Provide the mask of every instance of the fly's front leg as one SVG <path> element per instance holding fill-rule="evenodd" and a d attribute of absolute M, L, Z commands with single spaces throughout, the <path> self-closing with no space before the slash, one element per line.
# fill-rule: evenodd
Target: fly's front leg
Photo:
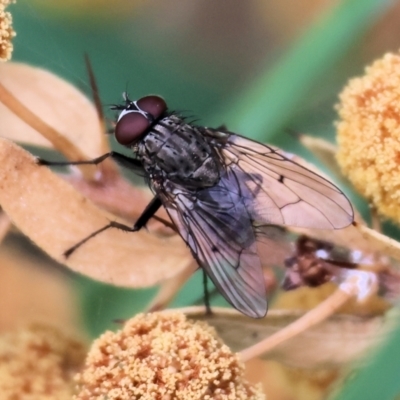
<path fill-rule="evenodd" d="M 109 157 L 116 161 L 119 164 L 128 168 L 142 169 L 142 165 L 140 161 L 126 156 L 117 152 L 112 151 L 96 158 L 90 160 L 78 161 L 51 161 L 45 160 L 41 158 L 37 158 L 37 164 L 41 165 L 50 166 L 60 166 L 83 165 L 96 165 L 100 163 Z"/>
<path fill-rule="evenodd" d="M 98 234 L 110 228 L 117 228 L 125 231 L 134 232 L 142 228 L 148 221 L 152 217 L 161 222 L 166 226 L 176 231 L 175 226 L 168 221 L 155 215 L 156 211 L 160 208 L 161 202 L 156 196 L 146 208 L 133 227 L 129 227 L 125 225 L 116 222 L 112 222 L 99 230 L 94 232 L 89 236 L 78 243 L 66 251 L 64 254 L 67 258 L 78 248 L 87 241 Z M 143 171 L 143 167 L 140 161 L 126 156 L 117 152 L 112 151 L 91 160 L 77 161 L 49 161 L 41 158 L 37 158 L 37 164 L 47 166 L 59 166 L 82 165 L 97 165 L 109 157 L 116 161 L 120 165 L 138 171 Z"/>
<path fill-rule="evenodd" d="M 91 234 L 64 252 L 64 256 L 67 258 L 81 246 L 85 243 L 92 238 L 105 231 L 111 228 L 116 228 L 122 230 L 126 232 L 134 232 L 138 231 L 147 224 L 150 218 L 152 218 L 157 211 L 162 205 L 161 201 L 156 195 L 147 206 L 136 222 L 133 227 L 128 226 L 124 224 L 113 221 L 101 228 Z"/>

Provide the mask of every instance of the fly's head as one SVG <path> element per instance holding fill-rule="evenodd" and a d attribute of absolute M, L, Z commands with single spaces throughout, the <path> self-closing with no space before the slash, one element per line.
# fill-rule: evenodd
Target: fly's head
<path fill-rule="evenodd" d="M 136 101 L 133 101 L 129 99 L 126 93 L 123 94 L 125 105 L 117 105 L 112 107 L 112 109 L 121 110 L 115 128 L 115 137 L 118 143 L 127 147 L 134 147 L 149 131 L 152 126 L 164 116 L 167 110 L 167 106 L 165 102 L 161 97 L 153 95 L 143 97 Z"/>

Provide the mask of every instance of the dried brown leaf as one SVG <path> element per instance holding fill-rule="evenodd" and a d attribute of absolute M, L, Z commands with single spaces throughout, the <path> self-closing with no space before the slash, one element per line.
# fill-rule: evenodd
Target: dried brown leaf
<path fill-rule="evenodd" d="M 96 279 L 118 285 L 133 287 L 142 287 L 152 285 L 177 274 L 187 267 L 192 259 L 181 238 L 177 236 L 163 237 L 154 235 L 144 230 L 131 234 L 111 229 L 95 237 L 80 248 L 68 260 L 62 255 L 65 251 L 80 240 L 109 222 L 105 214 L 63 180 L 51 172 L 48 168 L 38 166 L 31 155 L 18 146 L 7 140 L 0 139 L 0 158 L 2 167 L 0 173 L 0 204 L 17 227 L 40 247 L 55 259 L 76 271 Z"/>
<path fill-rule="evenodd" d="M 0 64 L 0 83 L 20 101 L 23 105 L 76 146 L 89 158 L 93 158 L 103 153 L 101 124 L 94 106 L 84 95 L 73 86 L 55 75 L 45 70 L 20 63 L 10 63 Z M 51 143 L 6 107 L 0 103 L 0 136 L 17 142 L 46 147 L 54 147 Z"/>
<path fill-rule="evenodd" d="M 305 368 L 338 367 L 353 361 L 360 357 L 370 348 L 386 335 L 385 317 L 381 316 L 371 316 L 365 317 L 343 314 L 336 314 L 323 322 L 286 341 L 264 355 L 266 359 L 273 359 L 294 367 Z M 258 320 L 250 319 L 233 310 L 222 308 L 213 308 L 212 316 L 207 316 L 203 307 L 190 307 L 182 310 L 190 319 L 204 320 L 215 328 L 222 339 L 235 352 L 251 346 L 262 339 L 272 335 L 302 316 L 303 312 L 284 310 L 270 310 L 265 318 Z"/>
<path fill-rule="evenodd" d="M 321 138 L 314 137 L 303 134 L 300 137 L 300 142 L 309 150 L 323 163 L 327 166 L 332 173 L 334 173 L 336 178 L 344 182 L 347 182 L 343 175 L 342 175 L 340 167 L 337 163 L 336 158 L 337 147 L 333 144 Z"/>
<path fill-rule="evenodd" d="M 355 228 L 357 231 L 363 238 L 365 242 L 369 243 L 372 248 L 383 253 L 385 255 L 391 257 L 396 260 L 400 260 L 400 242 L 374 230 L 369 228 L 362 224 L 358 224 Z"/>

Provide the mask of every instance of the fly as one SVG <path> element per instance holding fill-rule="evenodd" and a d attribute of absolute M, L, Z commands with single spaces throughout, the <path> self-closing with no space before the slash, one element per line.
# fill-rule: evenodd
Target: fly
<path fill-rule="evenodd" d="M 57 163 L 39 160 L 41 165 L 62 165 L 97 164 L 110 157 L 122 166 L 135 170 L 144 176 L 154 194 L 152 200 L 132 227 L 116 222 L 112 222 L 83 239 L 64 254 L 68 257 L 89 239 L 110 228 L 133 232 L 141 230 L 162 205 L 165 209 L 180 235 L 190 249 L 193 256 L 228 302 L 239 311 L 251 317 L 260 318 L 267 313 L 267 298 L 258 246 L 264 242 L 275 243 L 270 233 L 276 225 L 293 226 L 318 229 L 341 229 L 353 223 L 353 209 L 348 199 L 340 189 L 327 180 L 290 159 L 282 150 L 256 142 L 223 129 L 215 129 L 188 124 L 181 115 L 168 111 L 165 101 L 159 96 L 147 96 L 133 102 L 124 93 L 124 104 L 112 107 L 120 112 L 115 128 L 115 137 L 118 143 L 132 150 L 132 158 L 113 151 L 92 160 L 75 162 Z M 273 258 L 274 246 L 270 244 L 267 255 Z"/>

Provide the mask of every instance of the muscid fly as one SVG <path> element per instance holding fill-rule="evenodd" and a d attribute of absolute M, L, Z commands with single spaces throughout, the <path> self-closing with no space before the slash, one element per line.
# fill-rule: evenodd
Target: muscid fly
<path fill-rule="evenodd" d="M 353 208 L 341 190 L 327 180 L 293 161 L 283 151 L 248 139 L 222 129 L 214 129 L 188 124 L 180 115 L 168 111 L 165 101 L 157 96 L 147 96 L 133 102 L 124 94 L 125 104 L 113 107 L 120 112 L 115 128 L 115 137 L 118 143 L 132 150 L 133 159 L 113 151 L 90 161 L 71 162 L 67 164 L 98 164 L 109 156 L 123 166 L 140 172 L 145 178 L 155 195 L 133 227 L 114 222 L 110 223 L 81 241 L 66 252 L 66 257 L 92 237 L 109 228 L 116 228 L 133 232 L 142 228 L 161 206 L 165 208 L 177 230 L 190 249 L 193 256 L 228 302 L 239 311 L 251 317 L 258 318 L 265 316 L 267 309 L 267 297 L 258 245 L 269 235 L 271 225 L 282 225 L 322 229 L 341 229 L 353 222 Z M 269 246 L 267 257 L 273 258 L 274 246 Z M 54 165 L 63 163 L 51 163 L 39 159 L 40 164 Z"/>

